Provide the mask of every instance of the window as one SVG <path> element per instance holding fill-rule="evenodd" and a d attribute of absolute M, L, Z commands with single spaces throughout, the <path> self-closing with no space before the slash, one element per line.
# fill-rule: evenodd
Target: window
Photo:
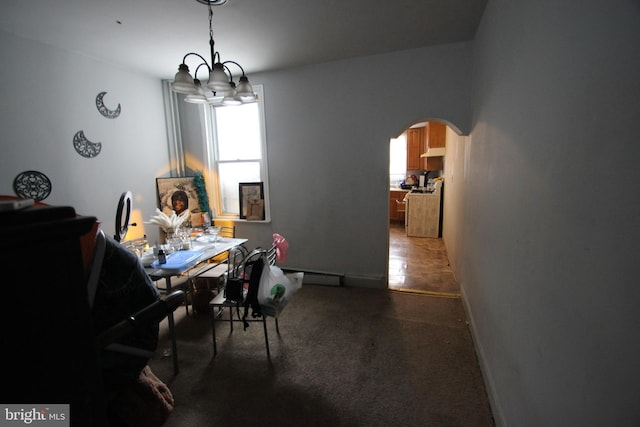
<path fill-rule="evenodd" d="M 397 186 L 400 181 L 404 180 L 406 173 L 406 164 L 407 160 L 406 145 L 406 133 L 403 133 L 399 138 L 391 139 L 390 142 L 390 171 L 389 169 L 390 185 L 393 187 Z"/>
<path fill-rule="evenodd" d="M 264 182 L 265 219 L 269 220 L 266 148 L 266 141 L 264 127 L 263 95 L 261 86 L 254 86 L 254 90 L 258 95 L 260 102 L 227 107 L 212 107 L 212 128 L 209 139 L 210 151 L 212 155 L 212 168 L 214 175 L 212 188 L 214 194 L 213 201 L 216 217 L 227 219 L 239 218 L 239 182 Z"/>

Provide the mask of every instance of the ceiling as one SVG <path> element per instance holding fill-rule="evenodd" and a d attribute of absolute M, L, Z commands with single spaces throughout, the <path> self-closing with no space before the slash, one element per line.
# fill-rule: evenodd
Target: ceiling
<path fill-rule="evenodd" d="M 280 69 L 448 43 L 472 40 L 487 0 L 328 0 L 313 2 L 306 0 L 229 0 L 226 5 L 213 7 L 213 36 L 222 60 L 234 60 L 242 65 L 248 73 Z M 209 60 L 208 7 L 193 0 L 1 0 L 0 5 L 0 28 L 10 33 L 56 46 L 121 66 L 134 69 L 159 78 L 172 78 L 186 53 L 197 52 Z M 193 71 L 198 64 L 193 59 L 186 62 Z"/>

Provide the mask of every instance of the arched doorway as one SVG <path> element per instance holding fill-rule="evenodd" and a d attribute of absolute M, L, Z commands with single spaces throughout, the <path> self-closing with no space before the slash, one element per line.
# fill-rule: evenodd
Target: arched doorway
<path fill-rule="evenodd" d="M 388 277 L 388 287 L 395 290 L 453 296 L 459 296 L 459 286 L 450 265 L 443 237 L 444 227 L 444 186 L 446 165 L 447 139 L 456 140 L 460 132 L 442 120 L 429 119 L 413 123 L 403 130 L 398 137 L 390 141 L 390 164 L 389 179 L 390 187 Z M 398 179 L 398 157 L 394 151 L 401 143 L 405 143 L 405 175 L 403 179 Z M 450 148 L 455 146 L 455 141 L 451 141 Z M 400 199 L 407 201 L 401 204 Z"/>

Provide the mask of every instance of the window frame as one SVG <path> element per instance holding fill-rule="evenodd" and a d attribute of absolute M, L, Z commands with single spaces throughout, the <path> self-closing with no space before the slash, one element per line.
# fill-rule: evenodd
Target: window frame
<path fill-rule="evenodd" d="M 218 140 L 217 133 L 215 108 L 234 108 L 234 106 L 221 106 L 209 105 L 205 110 L 205 137 L 207 165 L 207 169 L 211 171 L 209 181 L 211 207 L 214 212 L 213 219 L 224 221 L 251 222 L 271 222 L 270 210 L 268 172 L 268 157 L 265 122 L 264 89 L 262 85 L 253 85 L 254 92 L 258 95 L 258 115 L 261 143 L 261 158 L 248 160 L 226 160 L 222 161 L 217 158 L 218 148 Z M 248 161 L 252 162 L 259 161 L 260 167 L 260 179 L 263 184 L 264 192 L 264 206 L 265 216 L 264 220 L 249 220 L 240 218 L 240 213 L 236 214 L 224 214 L 222 208 L 222 190 L 217 166 L 221 163 L 247 162 Z"/>
<path fill-rule="evenodd" d="M 396 138 L 391 138 L 389 145 L 390 149 L 389 158 L 389 178 L 390 186 L 393 187 L 397 186 L 399 181 L 405 180 L 406 174 L 406 158 L 407 152 L 406 148 L 407 140 L 405 131 Z M 404 167 L 399 167 L 397 171 L 391 169 L 394 165 L 394 158 L 400 163 L 404 163 Z M 398 156 L 398 152 L 400 152 L 401 156 Z M 398 147 L 393 146 L 397 143 Z"/>

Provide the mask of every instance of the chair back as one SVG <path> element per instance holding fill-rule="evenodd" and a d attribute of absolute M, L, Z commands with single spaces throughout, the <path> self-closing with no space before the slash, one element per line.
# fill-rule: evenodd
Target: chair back
<path fill-rule="evenodd" d="M 219 226 L 219 229 L 218 236 L 223 237 L 231 238 L 235 238 L 235 226 L 231 225 L 232 226 Z"/>
<path fill-rule="evenodd" d="M 272 245 L 269 249 L 265 251 L 265 255 L 268 265 L 275 265 L 276 261 L 276 255 L 277 257 L 276 249 L 277 249 L 275 245 Z"/>
<path fill-rule="evenodd" d="M 241 245 L 231 249 L 228 254 L 228 271 L 229 277 L 239 277 L 241 270 L 243 267 L 243 262 L 249 253 L 247 248 Z"/>

